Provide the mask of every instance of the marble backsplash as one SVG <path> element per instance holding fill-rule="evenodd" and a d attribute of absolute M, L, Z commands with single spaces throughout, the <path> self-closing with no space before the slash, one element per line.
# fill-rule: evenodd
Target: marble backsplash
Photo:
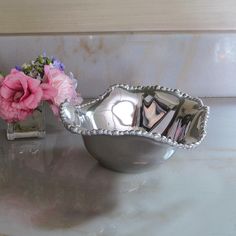
<path fill-rule="evenodd" d="M 78 84 L 83 97 L 93 97 L 103 93 L 108 86 L 117 83 L 126 83 L 136 85 L 151 85 L 158 84 L 173 88 L 178 88 L 185 92 L 198 96 L 236 96 L 236 34 L 230 33 L 216 33 L 212 34 L 204 33 L 168 33 L 130 34 L 125 34 L 59 35 L 0 36 L 0 70 L 8 72 L 10 68 L 16 65 L 32 59 L 42 52 L 46 51 L 48 55 L 54 55 L 63 60 L 68 71 L 72 71 L 79 80 Z"/>

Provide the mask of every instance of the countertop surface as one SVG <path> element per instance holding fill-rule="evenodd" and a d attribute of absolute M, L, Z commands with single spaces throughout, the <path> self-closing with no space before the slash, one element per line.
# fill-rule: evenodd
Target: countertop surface
<path fill-rule="evenodd" d="M 167 161 L 156 169 L 137 174 L 123 174 L 110 171 L 103 168 L 88 154 L 84 147 L 80 136 L 74 135 L 65 130 L 59 122 L 49 114 L 47 125 L 47 134 L 45 139 L 29 139 L 13 141 L 7 141 L 5 137 L 5 125 L 1 123 L 0 130 L 0 236 L 86 236 L 192 236 L 236 236 L 236 231 L 236 98 L 213 98 L 204 99 L 204 103 L 212 107 L 208 127 L 208 134 L 202 144 L 197 148 L 191 151 L 179 150 Z"/>

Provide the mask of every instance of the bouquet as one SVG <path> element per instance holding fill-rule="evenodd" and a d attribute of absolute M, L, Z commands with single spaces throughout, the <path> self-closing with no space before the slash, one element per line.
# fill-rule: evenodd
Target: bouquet
<path fill-rule="evenodd" d="M 79 105 L 82 101 L 80 94 L 76 92 L 77 83 L 72 74 L 67 75 L 64 70 L 65 69 L 64 64 L 54 57 L 50 58 L 45 55 L 40 55 L 33 61 L 26 63 L 21 66 L 17 66 L 11 70 L 10 74 L 4 76 L 0 73 L 0 117 L 9 123 L 23 121 L 35 111 L 43 101 L 47 102 L 50 106 L 54 114 L 57 116 L 58 114 L 60 104 L 66 100 L 66 99 Z"/>

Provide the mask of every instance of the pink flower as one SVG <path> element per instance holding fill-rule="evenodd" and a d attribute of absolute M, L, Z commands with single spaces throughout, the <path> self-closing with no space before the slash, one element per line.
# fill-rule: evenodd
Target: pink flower
<path fill-rule="evenodd" d="M 47 87 L 50 88 L 50 86 L 55 89 L 56 89 L 57 93 L 56 95 L 52 95 L 52 92 L 45 91 L 44 100 L 47 97 L 51 104 L 51 107 L 55 115 L 58 115 L 58 112 L 60 104 L 66 100 L 74 102 L 81 103 L 82 99 L 78 95 L 76 92 L 76 86 L 73 80 L 62 71 L 58 69 L 48 65 L 44 65 L 45 80 L 46 84 L 48 84 Z M 42 85 L 42 86 L 46 86 L 47 85 Z"/>
<path fill-rule="evenodd" d="M 24 120 L 28 116 L 38 107 L 41 101 L 43 95 L 43 91 L 40 85 L 40 81 L 32 78 L 19 71 L 15 69 L 12 69 L 10 74 L 5 77 L 5 78 L 1 80 L 0 85 L 0 115 L 5 121 L 12 122 Z"/>

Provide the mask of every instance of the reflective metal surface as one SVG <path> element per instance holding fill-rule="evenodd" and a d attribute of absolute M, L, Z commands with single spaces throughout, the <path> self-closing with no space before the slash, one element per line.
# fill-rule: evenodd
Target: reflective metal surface
<path fill-rule="evenodd" d="M 201 100 L 197 98 L 193 98 L 179 91 L 158 86 L 144 87 L 139 86 L 135 87 L 120 84 L 112 86 L 102 95 L 96 99 L 80 106 L 75 106 L 67 102 L 63 103 L 60 108 L 60 112 L 61 118 L 66 128 L 73 133 L 82 134 L 85 145 L 90 154 L 94 157 L 104 166 L 114 170 L 129 172 L 141 170 L 147 167 L 152 167 L 162 162 L 170 157 L 174 152 L 177 147 L 189 149 L 198 145 L 202 140 L 206 133 L 206 124 L 209 112 L 209 108 L 203 105 Z"/>

